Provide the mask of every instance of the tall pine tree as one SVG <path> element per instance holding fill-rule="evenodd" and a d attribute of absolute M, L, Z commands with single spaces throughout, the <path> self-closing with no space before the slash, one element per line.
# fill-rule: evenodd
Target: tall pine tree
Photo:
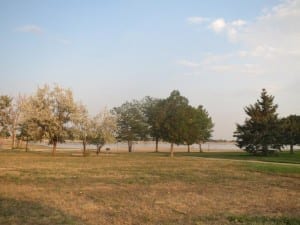
<path fill-rule="evenodd" d="M 237 139 L 237 146 L 243 149 L 248 152 L 255 154 L 260 152 L 266 155 L 269 153 L 270 148 L 279 150 L 281 149 L 279 129 L 278 128 L 279 125 L 278 116 L 276 112 L 278 105 L 273 103 L 274 97 L 267 94 L 267 90 L 263 89 L 259 100 L 253 105 L 248 106 L 244 109 L 249 118 L 246 118 L 245 123 L 242 125 L 237 124 L 237 129 L 234 134 Z"/>

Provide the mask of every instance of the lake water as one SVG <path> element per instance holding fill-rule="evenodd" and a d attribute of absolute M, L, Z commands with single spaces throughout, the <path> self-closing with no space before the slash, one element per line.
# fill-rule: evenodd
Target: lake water
<path fill-rule="evenodd" d="M 220 151 L 240 151 L 240 149 L 234 144 L 236 143 L 228 142 L 209 142 L 202 144 L 202 150 L 207 152 Z M 134 143 L 133 148 L 133 152 L 153 152 L 155 149 L 155 142 L 149 141 L 145 142 L 138 142 Z M 110 144 L 106 144 L 106 145 L 102 147 L 101 151 L 105 151 L 106 148 L 110 148 L 110 152 L 124 152 L 128 151 L 128 147 L 127 143 L 122 143 L 118 143 Z M 78 150 L 82 149 L 82 144 L 77 142 L 76 143 L 72 142 L 67 142 L 69 143 L 58 144 L 57 146 L 58 148 L 67 149 L 78 149 Z M 164 152 L 171 150 L 170 149 L 170 143 L 160 142 L 158 146 L 159 151 Z M 184 152 L 182 151 L 187 151 L 187 146 L 185 145 L 174 145 L 174 150 L 177 151 Z M 190 150 L 193 152 L 197 152 L 199 151 L 199 147 L 198 143 L 190 146 Z M 86 149 L 96 149 L 96 146 L 92 145 L 88 145 Z"/>

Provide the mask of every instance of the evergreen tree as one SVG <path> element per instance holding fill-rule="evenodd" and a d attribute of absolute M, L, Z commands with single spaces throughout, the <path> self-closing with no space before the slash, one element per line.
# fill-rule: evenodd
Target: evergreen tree
<path fill-rule="evenodd" d="M 259 100 L 253 105 L 248 106 L 244 109 L 249 118 L 246 119 L 244 124 L 242 125 L 237 124 L 237 129 L 234 134 L 237 139 L 237 146 L 244 149 L 246 151 L 255 154 L 261 152 L 265 155 L 267 155 L 270 147 L 274 149 L 280 150 L 282 146 L 280 143 L 279 125 L 278 116 L 276 110 L 278 106 L 273 103 L 274 97 L 267 94 L 267 90 L 263 89 Z"/>

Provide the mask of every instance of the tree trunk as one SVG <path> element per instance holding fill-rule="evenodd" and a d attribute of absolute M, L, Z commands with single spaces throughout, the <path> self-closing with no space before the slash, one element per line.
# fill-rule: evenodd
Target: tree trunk
<path fill-rule="evenodd" d="M 15 135 L 16 137 L 15 133 L 15 129 L 13 124 L 12 133 L 12 138 L 11 149 L 14 149 L 15 147 Z"/>
<path fill-rule="evenodd" d="M 156 136 L 155 145 L 156 143 L 155 148 L 155 152 L 158 152 L 158 142 L 159 140 Z"/>
<path fill-rule="evenodd" d="M 102 145 L 97 145 L 97 149 L 96 151 L 97 157 L 98 155 L 101 151 Z"/>
<path fill-rule="evenodd" d="M 133 146 L 132 141 L 128 141 L 128 151 L 131 152 L 132 152 L 132 144 Z"/>
<path fill-rule="evenodd" d="M 52 156 L 55 156 L 56 152 L 57 142 L 55 139 L 53 142 L 53 145 Z"/>
<path fill-rule="evenodd" d="M 29 143 L 28 139 L 26 140 L 25 151 L 28 152 L 28 141 Z"/>
<path fill-rule="evenodd" d="M 86 141 L 84 139 L 82 143 L 83 145 L 83 154 L 85 157 L 86 153 Z"/>
<path fill-rule="evenodd" d="M 268 154 L 268 145 L 263 145 L 263 152 L 266 157 Z"/>
<path fill-rule="evenodd" d="M 188 145 L 188 153 L 190 153 L 190 145 L 188 143 L 187 147 Z"/>
<path fill-rule="evenodd" d="M 294 152 L 293 146 L 295 145 L 291 144 L 290 147 L 290 154 L 293 154 Z"/>
<path fill-rule="evenodd" d="M 203 153 L 202 146 L 201 142 L 199 142 L 199 152 L 202 153 Z"/>
<path fill-rule="evenodd" d="M 171 157 L 175 156 L 174 155 L 174 151 L 173 146 L 175 144 L 171 143 L 170 156 Z"/>
<path fill-rule="evenodd" d="M 17 139 L 17 147 L 18 149 L 22 148 L 22 140 L 21 139 Z"/>

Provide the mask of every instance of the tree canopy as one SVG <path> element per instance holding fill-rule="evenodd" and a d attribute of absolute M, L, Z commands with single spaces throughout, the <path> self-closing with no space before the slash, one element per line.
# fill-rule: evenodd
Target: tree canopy
<path fill-rule="evenodd" d="M 165 105 L 165 101 L 162 99 L 150 98 L 152 97 L 147 96 L 142 101 L 144 113 L 146 117 L 146 120 L 149 126 L 149 133 L 151 137 L 155 140 L 155 151 L 158 152 L 158 144 L 159 140 L 162 140 L 163 136 L 163 127 L 164 121 L 166 114 Z"/>
<path fill-rule="evenodd" d="M 146 140 L 149 138 L 149 126 L 145 115 L 143 111 L 141 103 L 135 100 L 133 101 L 124 103 L 119 107 L 115 107 L 112 112 L 116 115 L 116 125 L 117 123 L 116 137 L 118 141 L 126 141 L 128 144 L 128 152 L 132 152 L 133 141 Z"/>
<path fill-rule="evenodd" d="M 208 140 L 211 135 L 213 124 L 208 112 L 201 106 L 197 108 L 190 105 L 187 98 L 181 95 L 179 91 L 175 90 L 170 93 L 170 96 L 164 99 L 153 98 L 148 96 L 139 101 L 137 100 L 126 102 L 110 111 L 106 110 L 93 117 L 89 117 L 89 112 L 83 104 L 74 101 L 72 91 L 56 85 L 51 86 L 45 85 L 42 87 L 38 87 L 35 93 L 12 107 L 12 99 L 7 96 L 1 96 L 1 132 L 14 137 L 26 142 L 26 149 L 29 141 L 48 140 L 48 143 L 53 145 L 52 153 L 54 155 L 56 151 L 57 143 L 61 143 L 68 139 L 82 140 L 83 150 L 85 154 L 87 144 L 97 145 L 97 152 L 100 152 L 101 147 L 107 143 L 117 141 L 126 141 L 128 144 L 128 151 L 131 152 L 135 141 L 155 140 L 156 144 L 155 150 L 158 151 L 158 143 L 160 140 L 171 143 L 171 156 L 173 156 L 173 148 L 174 144 L 183 144 L 187 145 L 189 150 L 190 145 L 197 143 L 200 144 Z"/>
<path fill-rule="evenodd" d="M 2 137 L 6 137 L 10 136 L 9 130 L 9 126 L 11 123 L 10 112 L 10 108 L 12 104 L 12 98 L 6 95 L 1 95 L 0 98 L 0 136 Z"/>
<path fill-rule="evenodd" d="M 64 89 L 55 84 L 53 88 L 49 86 L 45 85 L 44 87 L 38 88 L 36 93 L 28 99 L 27 117 L 37 125 L 41 130 L 43 138 L 47 138 L 53 146 L 52 154 L 55 154 L 57 143 L 65 142 L 65 139 L 72 137 L 72 129 L 71 129 L 74 124 L 74 119 L 76 115 L 78 109 L 77 105 L 74 101 L 72 91 L 69 89 Z"/>
<path fill-rule="evenodd" d="M 245 107 L 245 112 L 248 117 L 245 121 L 243 125 L 237 124 L 237 128 L 234 134 L 236 138 L 237 144 L 238 147 L 242 148 L 246 151 L 255 154 L 261 152 L 265 155 L 267 155 L 270 148 L 280 150 L 282 146 L 280 143 L 280 138 L 278 116 L 276 112 L 278 106 L 273 103 L 274 99 L 273 95 L 268 95 L 267 90 L 263 89 L 259 100 L 255 104 Z"/>
<path fill-rule="evenodd" d="M 300 116 L 298 115 L 289 115 L 289 116 L 282 119 L 281 122 L 281 136 L 282 144 L 286 145 L 290 145 L 290 153 L 294 153 L 294 148 L 293 150 L 294 145 L 300 144 Z"/>

